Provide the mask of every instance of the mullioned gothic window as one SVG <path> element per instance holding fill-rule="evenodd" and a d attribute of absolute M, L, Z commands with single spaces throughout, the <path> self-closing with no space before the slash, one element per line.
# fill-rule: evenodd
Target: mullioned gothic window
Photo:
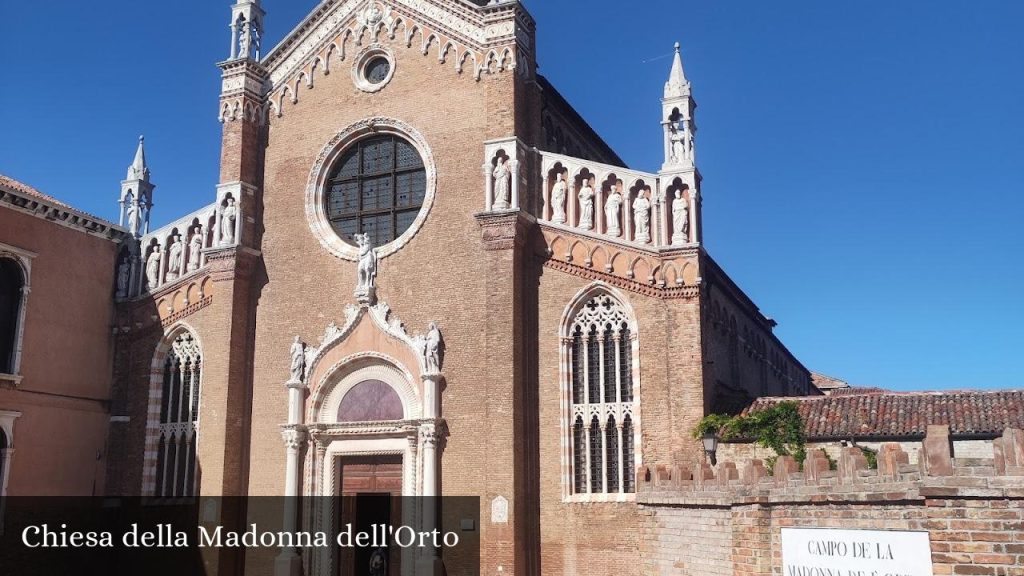
<path fill-rule="evenodd" d="M 570 479 L 567 487 L 573 497 L 621 495 L 635 493 L 635 462 L 636 419 L 640 410 L 635 398 L 636 384 L 633 371 L 636 337 L 630 327 L 632 322 L 624 306 L 610 294 L 599 293 L 588 299 L 568 322 L 569 335 L 565 340 L 567 372 L 564 376 L 567 388 L 565 394 L 568 404 L 568 435 Z"/>
<path fill-rule="evenodd" d="M 159 428 L 159 438 L 156 465 L 156 480 L 154 496 L 166 498 L 192 497 L 196 495 L 196 450 L 198 427 L 198 413 L 202 371 L 202 361 L 200 347 L 191 334 L 186 332 L 179 335 L 174 341 L 164 363 Z"/>

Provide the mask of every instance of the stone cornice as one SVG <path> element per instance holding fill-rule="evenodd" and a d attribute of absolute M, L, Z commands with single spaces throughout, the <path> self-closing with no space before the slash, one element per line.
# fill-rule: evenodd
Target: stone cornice
<path fill-rule="evenodd" d="M 94 236 L 117 242 L 129 236 L 127 230 L 108 221 L 92 216 L 80 211 L 34 195 L 27 194 L 5 187 L 0 187 L 0 205 L 32 216 Z"/>
<path fill-rule="evenodd" d="M 647 296 L 665 299 L 690 299 L 698 297 L 702 288 L 698 285 L 675 287 L 661 287 L 632 280 L 565 262 L 552 259 L 544 261 L 544 266 L 548 268 L 561 271 L 588 280 L 599 280 L 623 290 Z"/>
<path fill-rule="evenodd" d="M 544 222 L 538 222 L 544 245 L 539 257 L 544 258 L 544 266 L 591 280 L 601 280 L 625 290 L 661 298 L 693 298 L 700 294 L 703 284 L 701 276 L 702 248 L 696 244 L 659 248 L 628 242 L 616 242 L 601 236 Z"/>

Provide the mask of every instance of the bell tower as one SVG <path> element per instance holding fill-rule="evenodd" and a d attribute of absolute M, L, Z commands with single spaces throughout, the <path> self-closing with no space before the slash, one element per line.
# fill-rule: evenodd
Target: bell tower
<path fill-rule="evenodd" d="M 673 245 L 694 244 L 701 242 L 700 209 L 700 190 L 701 176 L 696 167 L 695 152 L 695 136 L 697 129 L 695 119 L 696 103 L 692 96 L 690 83 L 685 76 L 680 50 L 680 45 L 677 41 L 669 78 L 665 85 L 662 101 L 662 120 L 665 160 L 659 175 L 665 184 L 666 199 L 672 210 L 672 228 L 671 241 Z"/>

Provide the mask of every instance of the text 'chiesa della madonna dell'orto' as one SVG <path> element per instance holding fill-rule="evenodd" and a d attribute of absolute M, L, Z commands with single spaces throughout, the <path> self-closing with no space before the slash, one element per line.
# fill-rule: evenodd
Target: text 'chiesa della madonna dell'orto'
<path fill-rule="evenodd" d="M 539 71 L 535 29 L 541 24 L 516 0 L 324 0 L 275 47 L 264 43 L 264 10 L 259 0 L 226 3 L 231 50 L 222 56 L 220 102 L 209 101 L 222 126 L 219 184 L 207 192 L 207 204 L 158 228 L 150 224 L 161 195 L 141 138 L 119 191 L 117 223 L 87 214 L 14 179 L 0 176 L 0 475 L 4 495 L 140 497 L 157 502 L 195 501 L 227 531 L 248 531 L 253 510 L 203 507 L 202 497 L 288 496 L 275 520 L 284 532 L 324 533 L 331 539 L 353 526 L 407 523 L 479 541 L 479 575 L 691 575 L 776 574 L 811 574 L 852 561 L 878 563 L 878 576 L 915 552 L 906 574 L 1017 574 L 1024 555 L 1024 396 L 1019 392 L 900 393 L 854 387 L 807 369 L 773 333 L 775 325 L 713 259 L 704 243 L 696 99 L 677 43 L 666 63 L 664 84 L 633 87 L 650 93 L 649 135 L 662 138 L 657 173 L 630 169 Z M 362 553 L 276 541 L 274 547 L 212 547 L 203 553 L 207 574 L 458 574 L 444 542 L 421 546 L 377 545 Z M 750 438 L 694 434 L 708 415 L 780 414 L 789 408 L 801 417 L 806 445 L 791 453 L 772 451 Z M 405 499 L 393 507 L 321 506 L 325 496 L 469 496 L 479 500 L 479 515 L 458 515 L 440 498 Z M 834 529 L 833 538 L 816 538 L 808 529 Z M 879 531 L 893 531 L 892 542 L 875 541 Z"/>

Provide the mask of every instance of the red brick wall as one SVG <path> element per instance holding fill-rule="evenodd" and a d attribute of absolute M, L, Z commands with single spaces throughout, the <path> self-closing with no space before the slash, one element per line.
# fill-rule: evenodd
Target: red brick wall
<path fill-rule="evenodd" d="M 856 449 L 847 449 L 840 461 L 839 471 L 811 470 L 810 459 L 801 473 L 789 457 L 780 459 L 773 477 L 764 477 L 755 460 L 739 473 L 731 463 L 720 463 L 716 478 L 693 474 L 682 465 L 652 470 L 652 481 L 641 484 L 640 500 L 643 522 L 641 549 L 645 575 L 748 575 L 781 574 L 781 528 L 792 527 L 929 531 L 933 568 L 936 575 L 1021 576 L 1024 572 L 1024 469 L 1017 460 L 1024 451 L 1024 433 L 1008 430 L 994 459 L 952 459 L 942 438 L 926 441 L 921 465 L 906 464 L 906 455 L 894 443 L 882 451 L 879 470 L 867 470 Z"/>

